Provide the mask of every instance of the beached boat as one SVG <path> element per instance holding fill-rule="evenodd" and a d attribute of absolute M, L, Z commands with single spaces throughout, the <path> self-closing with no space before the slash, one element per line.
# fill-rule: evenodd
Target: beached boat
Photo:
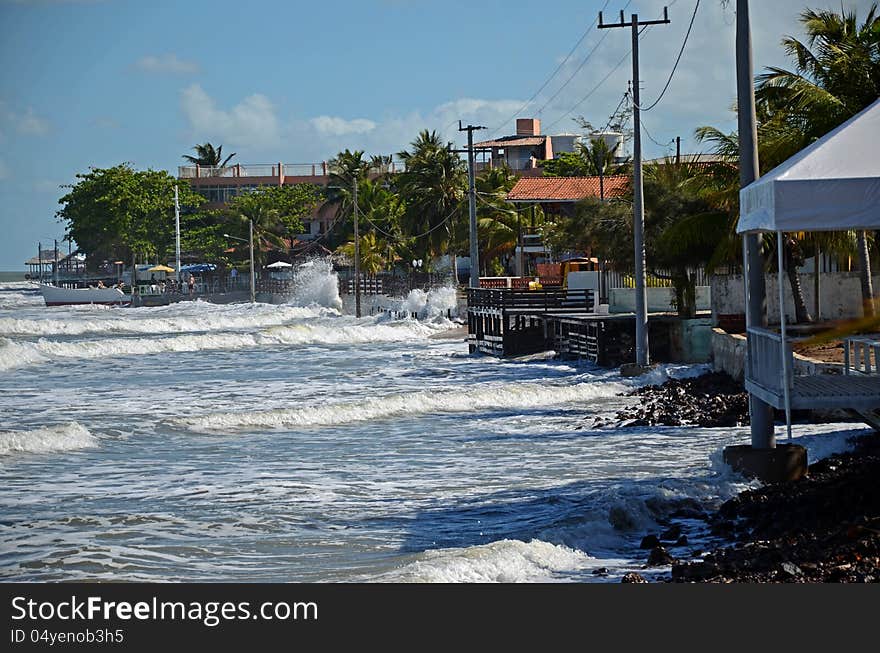
<path fill-rule="evenodd" d="M 117 288 L 64 288 L 43 284 L 39 284 L 46 306 L 55 306 L 86 304 L 131 305 L 131 296 L 124 293 Z"/>

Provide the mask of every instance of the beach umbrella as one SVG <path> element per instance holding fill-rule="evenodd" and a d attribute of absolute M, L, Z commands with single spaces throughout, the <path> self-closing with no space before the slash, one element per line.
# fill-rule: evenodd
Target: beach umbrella
<path fill-rule="evenodd" d="M 277 262 L 270 264 L 265 267 L 275 269 L 282 268 L 291 268 L 293 264 L 282 261 L 277 261 Z"/>
<path fill-rule="evenodd" d="M 172 268 L 165 265 L 160 264 L 147 269 L 148 272 L 158 272 L 173 273 L 175 270 Z"/>

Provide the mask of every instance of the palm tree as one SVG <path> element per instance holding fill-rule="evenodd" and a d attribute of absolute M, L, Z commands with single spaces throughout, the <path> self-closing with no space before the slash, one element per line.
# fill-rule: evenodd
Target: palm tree
<path fill-rule="evenodd" d="M 404 227 L 411 234 L 421 237 L 421 250 L 428 256 L 436 256 L 444 252 L 450 253 L 455 271 L 456 238 L 456 223 L 461 222 L 461 205 L 466 192 L 466 170 L 464 162 L 453 152 L 443 144 L 438 133 L 425 130 L 411 143 L 411 151 L 400 152 L 397 156 L 405 162 L 406 170 L 395 177 L 395 186 L 405 202 Z"/>
<path fill-rule="evenodd" d="M 767 68 L 768 72 L 758 77 L 756 99 L 768 125 L 787 137 L 789 155 L 801 149 L 873 103 L 880 95 L 880 17 L 875 3 L 870 7 L 863 23 L 859 25 L 855 11 L 842 12 L 805 10 L 800 16 L 807 35 L 806 43 L 790 36 L 783 39 L 782 44 L 787 54 L 795 59 L 794 71 L 776 67 Z M 867 233 L 861 231 L 857 233 L 863 299 L 866 315 L 874 315 L 873 294 Z"/>
<path fill-rule="evenodd" d="M 487 264 L 493 259 L 510 254 L 521 241 L 521 233 L 520 214 L 512 204 L 507 201 L 506 196 L 516 183 L 517 178 L 506 166 L 484 169 L 475 179 L 475 186 L 477 197 L 476 211 L 478 223 L 479 242 L 483 245 L 480 260 Z"/>
<path fill-rule="evenodd" d="M 228 219 L 236 227 L 243 230 L 249 222 L 253 222 L 254 251 L 255 267 L 260 270 L 264 259 L 263 252 L 264 247 L 282 250 L 287 250 L 290 244 L 281 236 L 287 231 L 281 211 L 264 198 L 260 190 L 235 196 L 226 209 Z"/>
<path fill-rule="evenodd" d="M 216 148 L 209 142 L 195 145 L 192 149 L 196 152 L 197 156 L 183 155 L 183 158 L 193 164 L 206 167 L 218 167 L 223 168 L 237 153 L 233 153 L 222 159 L 222 144 Z"/>

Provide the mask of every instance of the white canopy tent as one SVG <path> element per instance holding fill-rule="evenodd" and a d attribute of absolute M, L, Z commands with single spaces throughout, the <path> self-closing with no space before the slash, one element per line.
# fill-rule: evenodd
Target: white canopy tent
<path fill-rule="evenodd" d="M 267 268 L 272 269 L 287 268 L 291 268 L 293 264 L 286 262 L 282 261 L 278 261 L 273 263 L 266 266 Z"/>
<path fill-rule="evenodd" d="M 788 434 L 791 438 L 791 411 L 793 386 L 790 353 L 787 349 L 783 283 L 783 232 L 802 231 L 880 230 L 880 103 L 880 98 L 863 111 L 740 191 L 740 214 L 737 233 L 777 232 L 778 281 L 781 322 L 780 337 L 753 325 L 748 325 L 749 357 L 747 368 L 747 388 L 772 404 L 777 389 L 782 390 Z M 765 365 L 768 361 L 755 360 L 777 347 L 767 342 L 777 343 L 782 366 L 782 376 L 777 385 L 772 382 L 773 370 Z M 839 387 L 821 398 L 839 403 L 846 400 L 846 393 Z M 850 393 L 851 402 L 870 402 L 872 388 L 864 387 L 865 397 L 857 398 Z M 813 384 L 812 392 L 829 392 Z"/>

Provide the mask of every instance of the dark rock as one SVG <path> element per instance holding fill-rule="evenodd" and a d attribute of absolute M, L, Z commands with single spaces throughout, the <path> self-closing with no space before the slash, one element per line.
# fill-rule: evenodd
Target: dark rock
<path fill-rule="evenodd" d="M 631 530 L 635 529 L 637 525 L 634 519 L 625 508 L 618 506 L 613 506 L 609 512 L 609 522 L 616 530 Z"/>
<path fill-rule="evenodd" d="M 674 545 L 675 546 L 685 546 L 689 543 L 687 535 L 683 535 L 677 539 Z"/>
<path fill-rule="evenodd" d="M 603 576 L 607 576 L 609 572 L 608 573 L 608 569 L 604 567 L 599 567 L 601 568 L 594 569 L 591 573 L 593 574 L 591 575 Z"/>
<path fill-rule="evenodd" d="M 790 562 L 785 562 L 781 564 L 782 573 L 788 576 L 793 577 L 802 576 L 803 572 L 800 567 Z"/>
<path fill-rule="evenodd" d="M 654 534 L 649 534 L 643 538 L 640 544 L 640 549 L 653 549 L 656 547 L 660 546 L 660 542 L 658 538 Z"/>
<path fill-rule="evenodd" d="M 643 577 L 639 574 L 635 572 L 628 572 L 621 578 L 621 583 L 628 584 L 640 584 L 649 582 Z"/>
<path fill-rule="evenodd" d="M 674 541 L 681 537 L 682 533 L 682 528 L 679 524 L 675 524 L 660 534 L 660 539 L 666 541 Z"/>
<path fill-rule="evenodd" d="M 648 566 L 661 566 L 670 565 L 676 560 L 663 546 L 657 546 L 651 550 L 647 562 Z"/>

